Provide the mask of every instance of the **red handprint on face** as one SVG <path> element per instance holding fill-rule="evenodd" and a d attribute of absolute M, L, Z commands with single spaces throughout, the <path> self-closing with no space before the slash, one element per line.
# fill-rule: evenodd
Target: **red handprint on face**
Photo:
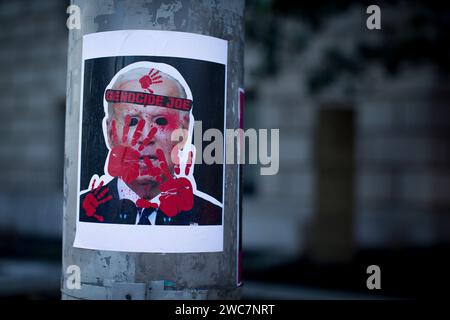
<path fill-rule="evenodd" d="M 152 128 L 137 150 L 133 148 L 137 143 L 141 136 L 145 124 L 145 120 L 141 119 L 138 122 L 131 141 L 131 146 L 125 146 L 128 140 L 128 136 L 131 118 L 128 114 L 125 118 L 122 136 L 122 145 L 119 145 L 119 141 L 117 133 L 115 120 L 112 120 L 111 126 L 113 142 L 115 146 L 112 148 L 108 165 L 108 171 L 111 176 L 119 177 L 127 183 L 134 181 L 139 175 L 139 161 L 140 155 L 139 151 L 142 151 L 146 145 L 150 143 L 156 133 L 157 129 L 156 126 Z"/>
<path fill-rule="evenodd" d="M 143 159 L 147 165 L 149 172 L 156 174 L 157 179 L 162 180 L 160 176 L 163 175 L 166 180 L 165 182 L 161 183 L 160 188 L 161 194 L 159 199 L 160 203 L 159 207 L 163 213 L 170 217 L 173 217 L 183 211 L 188 211 L 192 209 L 194 201 L 192 183 L 185 177 L 174 177 L 170 174 L 165 156 L 162 150 L 159 148 L 156 152 L 160 164 L 160 168 L 154 167 L 149 159 Z M 186 176 L 189 174 L 192 161 L 192 152 L 191 152 L 184 172 Z M 140 203 L 137 203 L 138 206 L 143 204 L 143 207 L 155 207 L 155 204 L 143 199 L 140 199 Z M 178 176 L 180 173 L 180 169 L 178 165 L 175 168 L 175 172 Z"/>
<path fill-rule="evenodd" d="M 163 174 L 168 180 L 160 185 L 161 195 L 159 199 L 160 203 L 159 207 L 167 216 L 172 217 L 183 211 L 187 211 L 191 210 L 194 204 L 194 195 L 191 182 L 185 177 L 179 177 L 175 178 L 170 175 L 165 156 L 162 150 L 157 150 L 156 154 L 160 163 L 161 170 Z M 191 167 L 191 161 L 187 162 L 185 171 L 185 175 L 188 175 Z M 175 173 L 179 174 L 179 165 L 175 169 Z"/>
<path fill-rule="evenodd" d="M 164 82 L 161 80 L 162 76 L 160 75 L 159 74 L 159 70 L 158 70 L 153 74 L 154 69 L 152 68 L 148 74 L 140 78 L 139 81 L 141 85 L 142 89 L 146 90 L 151 93 L 153 93 L 155 92 L 151 89 L 150 88 L 151 85 Z"/>
<path fill-rule="evenodd" d="M 82 206 L 85 212 L 88 217 L 92 217 L 96 219 L 101 222 L 104 222 L 104 217 L 100 216 L 101 215 L 96 214 L 97 209 L 99 205 L 112 199 L 112 195 L 106 196 L 109 190 L 106 186 L 100 193 L 100 191 L 104 183 L 103 180 L 95 189 L 95 178 L 92 183 L 91 190 L 86 196 L 83 201 Z"/>

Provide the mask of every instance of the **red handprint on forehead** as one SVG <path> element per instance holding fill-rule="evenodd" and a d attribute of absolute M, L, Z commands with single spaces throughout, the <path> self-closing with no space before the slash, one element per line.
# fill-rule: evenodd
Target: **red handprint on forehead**
<path fill-rule="evenodd" d="M 162 76 L 158 73 L 161 71 L 157 70 L 154 74 L 155 69 L 153 67 L 148 74 L 140 78 L 139 81 L 141 85 L 142 89 L 143 89 L 151 93 L 155 93 L 154 92 L 150 87 L 151 85 L 159 83 L 162 83 Z"/>
<path fill-rule="evenodd" d="M 112 120 L 111 125 L 113 143 L 116 145 L 112 148 L 109 160 L 108 167 L 108 171 L 111 176 L 120 177 L 124 182 L 129 183 L 135 180 L 139 175 L 139 163 L 140 155 L 139 151 L 141 151 L 150 143 L 157 131 L 156 127 L 152 128 L 137 150 L 133 148 L 141 137 L 143 129 L 145 125 L 145 120 L 141 118 L 138 122 L 131 141 L 131 146 L 124 146 L 128 141 L 128 136 L 131 118 L 128 114 L 125 119 L 121 142 L 124 145 L 119 145 L 119 139 L 117 133 L 116 124 L 115 120 Z"/>
<path fill-rule="evenodd" d="M 103 180 L 96 188 L 95 185 L 96 180 L 94 179 L 92 183 L 91 190 L 85 197 L 82 204 L 82 208 L 84 209 L 86 216 L 94 218 L 101 222 L 104 222 L 104 217 L 97 214 L 96 213 L 98 206 L 101 204 L 111 200 L 112 196 L 111 195 L 107 196 L 106 195 L 109 191 L 108 187 L 106 187 L 100 192 L 101 189 L 104 183 Z"/>
<path fill-rule="evenodd" d="M 160 183 L 162 180 L 161 175 L 167 180 L 161 183 L 160 188 L 161 194 L 159 199 L 160 203 L 159 207 L 163 213 L 170 217 L 174 217 L 181 212 L 192 210 L 194 200 L 192 184 L 186 177 L 174 177 L 170 174 L 165 156 L 162 150 L 158 149 L 156 152 L 160 165 L 159 167 L 154 167 L 150 160 L 146 158 L 144 160 L 148 168 L 149 174 L 155 177 Z M 157 205 L 144 199 L 139 199 L 136 205 L 143 208 L 157 207 Z M 184 175 L 189 175 L 191 164 L 192 166 L 192 152 L 190 152 L 188 161 L 186 165 Z M 175 172 L 178 176 L 180 173 L 180 168 L 178 164 L 175 168 Z"/>

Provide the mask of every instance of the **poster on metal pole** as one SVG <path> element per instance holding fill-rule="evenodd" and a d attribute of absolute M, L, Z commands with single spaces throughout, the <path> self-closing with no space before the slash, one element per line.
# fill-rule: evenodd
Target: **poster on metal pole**
<path fill-rule="evenodd" d="M 78 199 L 76 232 L 74 247 L 101 250 L 133 252 L 217 252 L 223 250 L 224 193 L 224 150 L 220 150 L 221 161 L 206 163 L 202 160 L 203 154 L 202 145 L 193 142 L 202 139 L 202 132 L 211 129 L 225 132 L 225 119 L 227 60 L 227 41 L 213 37 L 181 32 L 146 30 L 122 30 L 88 34 L 83 37 L 79 148 L 78 155 Z"/>

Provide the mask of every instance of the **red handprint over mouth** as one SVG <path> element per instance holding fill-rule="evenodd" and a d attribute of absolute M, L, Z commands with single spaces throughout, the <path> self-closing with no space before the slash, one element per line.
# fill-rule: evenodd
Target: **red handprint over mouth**
<path fill-rule="evenodd" d="M 161 71 L 157 70 L 154 74 L 155 69 L 153 67 L 148 74 L 140 78 L 139 81 L 142 88 L 143 89 L 153 94 L 155 92 L 149 87 L 154 84 L 162 83 L 162 76 L 158 74 Z"/>
<path fill-rule="evenodd" d="M 156 127 L 152 128 L 137 150 L 133 148 L 136 145 L 142 134 L 142 131 L 145 125 L 145 120 L 141 119 L 138 122 L 131 141 L 131 146 L 125 146 L 128 140 L 128 136 L 131 118 L 128 114 L 125 119 L 121 143 L 124 145 L 119 145 L 119 141 L 117 133 L 116 124 L 115 120 L 112 120 L 111 127 L 113 140 L 115 147 L 112 148 L 108 165 L 108 171 L 111 176 L 120 177 L 124 182 L 129 183 L 135 180 L 139 175 L 139 160 L 141 156 L 140 152 L 150 143 L 157 131 Z"/>
<path fill-rule="evenodd" d="M 194 200 L 193 193 L 193 188 L 191 182 L 185 177 L 174 177 L 170 174 L 165 156 L 162 150 L 158 149 L 156 152 L 161 167 L 154 167 L 151 162 L 150 159 L 146 158 L 144 160 L 148 168 L 149 174 L 154 176 L 158 181 L 162 181 L 161 174 L 167 180 L 161 184 L 160 187 L 161 194 L 159 199 L 160 203 L 159 207 L 163 213 L 170 217 L 174 217 L 181 212 L 192 210 Z M 139 199 L 136 204 L 138 207 L 145 208 L 153 207 L 157 209 L 158 205 L 144 199 Z M 189 175 L 192 159 L 192 151 L 189 155 L 189 159 L 184 172 L 186 176 Z M 180 170 L 179 166 L 175 166 L 175 172 L 178 176 L 180 174 Z"/>
<path fill-rule="evenodd" d="M 85 212 L 86 216 L 94 218 L 101 222 L 104 222 L 104 217 L 97 214 L 96 213 L 98 206 L 101 204 L 111 200 L 112 196 L 111 195 L 107 196 L 106 195 L 109 191 L 108 187 L 106 187 L 100 192 L 101 189 L 104 183 L 103 180 L 96 188 L 95 185 L 96 180 L 94 179 L 92 183 L 91 190 L 86 196 L 83 201 L 82 206 Z"/>

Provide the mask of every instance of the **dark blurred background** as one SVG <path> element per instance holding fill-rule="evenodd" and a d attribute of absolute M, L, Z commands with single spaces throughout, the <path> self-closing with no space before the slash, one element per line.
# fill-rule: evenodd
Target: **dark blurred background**
<path fill-rule="evenodd" d="M 246 100 L 245 128 L 280 128 L 280 171 L 274 176 L 259 176 L 259 166 L 245 165 L 243 214 L 244 280 L 244 297 L 291 299 L 314 298 L 410 298 L 439 296 L 450 266 L 448 261 L 450 238 L 450 105 L 449 71 L 450 65 L 450 10 L 444 5 L 431 2 L 395 1 L 336 1 L 305 3 L 271 0 L 247 0 L 246 22 L 245 73 Z M 0 1 L 0 206 L 0 298 L 59 299 L 61 249 L 67 45 L 66 9 L 70 2 L 58 0 L 20 1 Z M 366 288 L 366 268 L 373 263 L 381 268 L 381 290 L 374 292 Z M 368 30 L 366 9 L 371 3 L 381 6 L 381 30 Z"/>

